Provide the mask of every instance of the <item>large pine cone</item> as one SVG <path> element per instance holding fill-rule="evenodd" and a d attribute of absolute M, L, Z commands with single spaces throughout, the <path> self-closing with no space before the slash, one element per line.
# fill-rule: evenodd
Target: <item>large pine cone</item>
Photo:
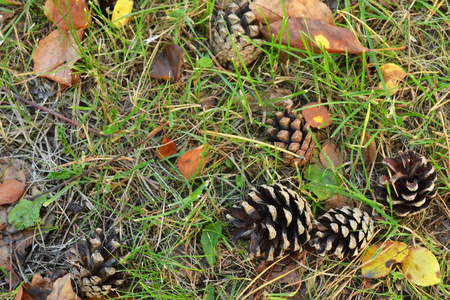
<path fill-rule="evenodd" d="M 103 297 L 121 286 L 125 280 L 122 273 L 118 273 L 116 269 L 120 267 L 119 262 L 125 257 L 125 252 L 124 243 L 121 243 L 116 240 L 117 231 L 111 230 L 109 234 L 105 235 L 101 229 L 98 227 L 92 237 L 84 238 L 76 244 L 76 248 L 71 248 L 70 252 L 67 256 L 74 269 L 73 273 L 79 282 L 80 290 L 83 295 L 88 298 L 97 297 Z"/>
<path fill-rule="evenodd" d="M 269 142 L 274 143 L 279 148 L 285 149 L 297 154 L 297 157 L 283 152 L 282 156 L 286 163 L 294 167 L 296 166 L 300 166 L 307 162 L 312 156 L 315 145 L 315 143 L 308 129 L 310 128 L 309 124 L 304 122 L 301 114 L 296 115 L 289 110 L 291 109 L 286 109 L 282 112 L 278 112 L 274 113 L 274 118 L 268 120 L 268 124 L 270 125 L 267 130 L 269 137 Z"/>
<path fill-rule="evenodd" d="M 236 51 L 240 53 L 243 64 L 247 65 L 254 61 L 262 51 L 255 45 L 260 45 L 262 40 L 257 38 L 260 36 L 259 28 L 256 24 L 256 19 L 254 14 L 249 8 L 248 1 L 243 0 L 239 3 L 233 2 L 228 5 L 225 11 L 220 10 L 217 15 L 216 20 L 212 29 L 212 51 L 216 56 L 221 65 L 230 69 L 234 69 L 233 60 L 239 69 L 241 66 L 241 61 Z M 253 42 L 249 41 L 250 38 Z"/>
<path fill-rule="evenodd" d="M 302 246 L 309 241 L 312 227 L 312 215 L 309 204 L 297 193 L 289 189 L 278 184 L 268 186 L 264 185 L 254 188 L 245 196 L 245 200 L 238 206 L 232 208 L 227 218 L 237 227 L 233 232 L 234 237 L 233 242 L 240 238 L 250 238 L 250 242 L 248 247 L 248 251 L 250 258 L 257 257 L 264 255 L 265 259 L 270 261 L 284 255 L 286 251 L 296 252 L 302 250 Z"/>
<path fill-rule="evenodd" d="M 376 189 L 376 195 L 379 202 L 389 209 L 392 203 L 393 212 L 400 216 L 404 216 L 418 213 L 426 209 L 429 205 L 436 192 L 434 183 L 437 177 L 437 173 L 432 165 L 427 163 L 425 157 L 416 155 L 412 150 L 404 152 L 399 152 L 398 156 L 394 158 L 384 158 L 383 163 L 389 168 L 378 178 L 378 185 Z"/>
<path fill-rule="evenodd" d="M 373 235 L 373 219 L 366 213 L 357 208 L 351 208 L 345 205 L 342 209 L 332 209 L 313 222 L 315 226 L 312 233 L 311 243 L 316 249 L 319 254 L 323 255 L 327 252 L 335 255 L 339 258 L 346 256 L 357 256 L 367 245 Z"/>

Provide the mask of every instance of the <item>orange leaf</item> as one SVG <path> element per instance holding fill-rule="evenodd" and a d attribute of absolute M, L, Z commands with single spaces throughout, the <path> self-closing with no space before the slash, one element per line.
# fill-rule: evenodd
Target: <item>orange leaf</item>
<path fill-rule="evenodd" d="M 287 19 L 287 27 L 283 24 L 283 20 L 275 22 L 269 25 L 269 28 L 265 27 L 260 30 L 266 38 L 270 40 L 272 35 L 278 36 L 281 30 L 283 30 L 281 42 L 284 45 L 288 45 L 294 48 L 305 50 L 311 50 L 316 53 L 322 53 L 322 49 L 330 53 L 347 53 L 359 55 L 369 50 L 361 45 L 354 34 L 346 28 L 337 27 L 329 24 L 321 20 L 306 20 L 302 18 Z"/>
<path fill-rule="evenodd" d="M 177 147 L 175 143 L 170 139 L 165 136 L 164 135 L 163 144 L 163 145 L 159 147 L 158 151 L 157 152 L 157 156 L 159 159 L 163 159 L 168 157 L 176 153 L 177 151 Z"/>
<path fill-rule="evenodd" d="M 204 167 L 209 160 L 208 154 L 208 150 L 204 146 L 200 146 L 199 148 L 189 151 L 184 154 L 179 158 L 178 163 L 178 167 L 180 172 L 185 178 L 189 180 L 196 172 L 201 173 Z M 208 147 L 208 144 L 205 146 Z"/>
<path fill-rule="evenodd" d="M 380 70 L 384 79 L 386 87 L 389 92 L 390 96 L 396 93 L 397 92 L 399 83 L 408 75 L 401 67 L 397 65 L 392 63 L 388 63 L 380 67 Z M 380 82 L 378 86 L 379 88 L 383 88 L 383 86 L 381 82 Z"/>
<path fill-rule="evenodd" d="M 91 18 L 89 10 L 86 5 L 84 0 L 47 0 L 44 7 L 44 13 L 51 22 L 55 23 L 56 26 L 63 31 L 71 29 L 80 29 L 88 27 L 91 23 Z"/>
<path fill-rule="evenodd" d="M 5 179 L 7 180 L 3 180 L 3 182 L 0 186 L 0 205 L 7 204 L 9 204 L 17 202 L 20 198 L 25 190 L 26 185 L 23 183 L 19 181 L 12 179 Z"/>
<path fill-rule="evenodd" d="M 182 58 L 184 53 L 182 48 L 174 44 L 170 44 L 164 49 L 164 53 L 160 53 L 156 55 L 150 67 L 150 76 L 157 79 L 172 80 L 172 82 L 176 82 L 180 78 L 181 74 Z"/>
<path fill-rule="evenodd" d="M 81 299 L 77 296 L 73 290 L 71 282 L 71 274 L 68 274 L 63 277 L 56 280 L 53 285 L 53 289 L 51 293 L 48 295 L 47 300 L 79 300 Z"/>
<path fill-rule="evenodd" d="M 39 76 L 45 77 L 58 82 L 63 85 L 70 86 L 76 83 L 77 78 L 71 74 L 71 68 L 78 59 L 80 58 L 77 51 L 77 47 L 73 36 L 70 32 L 64 33 L 59 30 L 55 30 L 47 36 L 47 37 L 40 41 L 38 47 L 34 53 L 32 58 L 34 61 L 34 72 L 39 73 Z M 81 41 L 84 30 L 82 29 L 76 31 L 78 40 Z"/>
<path fill-rule="evenodd" d="M 325 128 L 332 124 L 331 117 L 331 116 L 326 107 L 317 105 L 321 103 L 315 102 L 311 102 L 303 107 L 303 110 L 302 115 L 306 122 L 310 124 L 311 127 L 316 128 Z"/>
<path fill-rule="evenodd" d="M 363 159 L 366 164 L 369 164 L 374 163 L 377 157 L 377 148 L 375 142 L 375 140 L 371 140 L 373 141 L 367 146 L 368 147 L 362 148 L 362 153 Z M 363 145 L 367 144 L 367 143 L 372 137 L 368 134 L 366 132 L 363 141 Z"/>
<path fill-rule="evenodd" d="M 342 164 L 341 151 L 336 146 L 333 142 L 328 142 L 322 149 L 322 150 L 319 155 L 320 161 L 325 168 L 329 168 L 330 166 L 327 159 L 326 160 L 325 155 L 328 157 L 334 167 L 337 167 Z"/>

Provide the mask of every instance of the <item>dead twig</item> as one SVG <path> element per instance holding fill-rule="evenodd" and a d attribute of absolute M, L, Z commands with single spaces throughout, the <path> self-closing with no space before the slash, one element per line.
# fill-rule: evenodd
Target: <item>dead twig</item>
<path fill-rule="evenodd" d="M 45 107 L 39 105 L 31 101 L 20 96 L 3 86 L 0 86 L 0 89 L 4 91 L 7 94 L 11 94 L 15 99 L 20 101 L 35 108 L 46 112 L 58 118 L 71 124 L 79 127 L 83 127 L 83 125 L 66 117 L 51 110 Z M 86 126 L 86 129 L 90 132 L 97 135 L 105 137 L 110 137 L 111 135 L 101 133 L 101 132 Z"/>
<path fill-rule="evenodd" d="M 64 182 L 37 195 L 33 196 L 26 197 L 26 199 L 31 201 L 49 193 L 59 189 L 95 171 L 96 171 L 126 155 L 147 141 L 152 137 L 162 131 L 169 123 L 169 120 L 151 132 L 142 140 L 136 144 L 121 153 L 109 160 L 104 163 L 87 170 L 79 175 L 75 176 Z"/>

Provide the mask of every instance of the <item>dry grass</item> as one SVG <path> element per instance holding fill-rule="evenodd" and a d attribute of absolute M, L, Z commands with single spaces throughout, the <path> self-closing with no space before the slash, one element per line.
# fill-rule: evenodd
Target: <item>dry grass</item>
<path fill-rule="evenodd" d="M 165 133 L 178 144 L 176 157 L 159 161 L 154 153 L 163 139 L 161 134 L 100 170 L 82 178 L 55 201 L 41 210 L 42 220 L 55 216 L 54 229 L 43 240 L 37 237 L 18 276 L 24 281 L 35 273 L 55 269 L 70 270 L 64 254 L 74 242 L 97 227 L 121 229 L 121 237 L 128 242 L 132 254 L 127 268 L 130 273 L 128 284 L 122 294 L 140 299 L 239 299 L 330 299 L 450 299 L 449 263 L 450 219 L 449 203 L 450 189 L 450 79 L 450 35 L 449 4 L 445 1 L 399 1 L 399 6 L 384 7 L 376 1 L 340 1 L 343 9 L 337 13 L 337 22 L 353 28 L 363 45 L 370 48 L 406 45 L 406 50 L 371 53 L 365 57 L 372 74 L 364 74 L 365 67 L 361 59 L 355 56 L 317 54 L 286 66 L 278 62 L 266 52 L 245 72 L 238 73 L 200 62 L 201 57 L 212 57 L 209 48 L 210 17 L 213 13 L 213 5 L 206 1 L 136 1 L 133 19 L 124 32 L 96 22 L 86 33 L 82 58 L 74 67 L 82 76 L 81 83 L 60 92 L 57 84 L 33 75 L 31 57 L 39 41 L 49 33 L 50 26 L 44 17 L 40 1 L 29 1 L 21 13 L 0 25 L 2 43 L 0 47 L 1 84 L 24 97 L 83 124 L 113 134 L 110 138 L 99 137 L 18 102 L 4 93 L 0 93 L 0 151 L 2 160 L 20 159 L 26 163 L 28 196 L 33 187 L 46 190 L 64 181 L 56 172 L 73 175 L 98 165 L 138 143 L 162 122 L 171 121 Z M 395 155 L 399 150 L 412 149 L 427 157 L 438 171 L 438 195 L 426 213 L 410 217 L 385 219 L 379 216 L 373 243 L 391 239 L 424 246 L 431 249 L 441 263 L 442 282 L 438 285 L 424 288 L 407 283 L 398 269 L 386 278 L 371 282 L 373 288 L 365 288 L 359 271 L 360 259 L 339 261 L 332 257 L 320 258 L 310 255 L 302 278 L 293 286 L 274 283 L 264 285 L 264 279 L 254 281 L 258 261 L 248 261 L 245 242 L 232 243 L 225 215 L 230 205 L 242 199 L 246 189 L 257 184 L 279 182 L 298 189 L 311 202 L 316 215 L 323 213 L 323 203 L 317 201 L 302 176 L 303 171 L 283 167 L 271 148 L 258 146 L 250 140 L 261 141 L 265 139 L 265 119 L 280 108 L 266 101 L 259 111 L 252 111 L 249 99 L 269 89 L 288 89 L 294 106 L 311 101 L 325 102 L 333 116 L 333 125 L 325 130 L 322 144 L 331 139 L 343 150 L 345 166 L 337 170 L 345 180 L 344 188 L 375 206 L 373 188 L 384 157 Z M 185 60 L 181 79 L 173 84 L 150 78 L 148 70 L 155 55 L 169 43 L 174 43 L 184 48 Z M 192 182 L 183 179 L 177 170 L 175 158 L 207 142 L 213 155 L 207 169 Z M 409 74 L 401 91 L 392 97 L 386 97 L 383 91 L 372 91 L 379 81 L 378 67 L 387 61 L 402 65 Z M 214 267 L 208 266 L 200 241 L 203 226 L 217 221 L 225 227 L 217 248 L 218 260 Z M 361 159 L 361 135 L 364 131 L 373 136 L 377 145 L 378 158 L 374 166 L 365 166 Z M 6 297 L 12 297 L 4 275 L 0 274 L 0 288 Z M 206 108 L 201 104 L 206 99 L 215 99 L 216 104 Z M 151 35 L 160 37 L 148 44 L 144 41 Z M 218 133 L 214 138 L 207 131 Z"/>

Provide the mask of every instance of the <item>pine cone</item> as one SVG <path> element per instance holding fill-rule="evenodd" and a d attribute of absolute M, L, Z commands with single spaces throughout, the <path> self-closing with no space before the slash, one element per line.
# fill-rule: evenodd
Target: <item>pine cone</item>
<path fill-rule="evenodd" d="M 310 125 L 302 120 L 302 115 L 298 114 L 297 116 L 288 109 L 286 109 L 282 112 L 278 112 L 274 113 L 274 119 L 269 119 L 268 122 L 269 126 L 267 130 L 269 137 L 269 141 L 275 144 L 279 148 L 285 149 L 295 153 L 301 157 L 295 157 L 283 152 L 282 156 L 286 163 L 294 167 L 296 166 L 300 166 L 306 163 L 312 156 L 315 144 L 308 129 Z"/>
<path fill-rule="evenodd" d="M 437 173 L 432 165 L 427 163 L 425 157 L 419 157 L 411 150 L 406 152 L 399 152 L 398 156 L 394 158 L 386 158 L 382 161 L 388 167 L 379 178 L 376 190 L 376 195 L 381 204 L 388 208 L 392 203 L 392 208 L 395 213 L 400 216 L 404 216 L 418 213 L 426 209 L 437 192 L 434 188 L 434 183 L 437 177 Z"/>
<path fill-rule="evenodd" d="M 312 215 L 309 204 L 297 193 L 278 184 L 268 186 L 264 185 L 254 188 L 245 196 L 246 200 L 242 202 L 240 206 L 233 207 L 227 217 L 237 228 L 233 232 L 234 237 L 233 242 L 240 238 L 245 238 L 251 240 L 248 247 L 248 251 L 250 258 L 257 257 L 264 255 L 266 260 L 271 261 L 279 257 L 284 255 L 285 251 L 297 252 L 302 250 L 302 246 L 309 241 L 312 224 Z"/>
<path fill-rule="evenodd" d="M 315 226 L 313 230 L 311 243 L 316 249 L 320 255 L 324 255 L 326 251 L 335 255 L 339 258 L 346 256 L 356 256 L 362 251 L 373 236 L 373 221 L 369 214 L 357 208 L 351 208 L 345 205 L 342 209 L 332 209 L 313 222 Z"/>
<path fill-rule="evenodd" d="M 240 53 L 243 63 L 247 65 L 254 61 L 262 51 L 255 44 L 260 45 L 262 40 L 257 38 L 260 37 L 259 27 L 256 24 L 256 17 L 250 9 L 247 1 L 243 0 L 239 4 L 235 2 L 230 3 L 226 8 L 226 12 L 221 10 L 218 13 L 212 31 L 212 51 L 217 57 L 220 64 L 230 69 L 234 69 L 232 59 L 239 69 L 241 66 L 241 61 L 236 51 Z M 252 43 L 249 39 L 253 41 Z"/>
<path fill-rule="evenodd" d="M 124 273 L 118 273 L 116 268 L 120 267 L 117 262 L 123 259 L 125 252 L 124 243 L 117 242 L 116 235 L 118 232 L 113 230 L 106 236 L 101 229 L 97 228 L 93 236 L 86 239 L 84 238 L 76 244 L 76 248 L 71 248 L 68 257 L 69 262 L 73 265 L 74 269 L 73 273 L 79 282 L 80 290 L 83 295 L 88 298 L 104 296 L 115 290 L 122 285 L 125 280 L 122 276 Z"/>

